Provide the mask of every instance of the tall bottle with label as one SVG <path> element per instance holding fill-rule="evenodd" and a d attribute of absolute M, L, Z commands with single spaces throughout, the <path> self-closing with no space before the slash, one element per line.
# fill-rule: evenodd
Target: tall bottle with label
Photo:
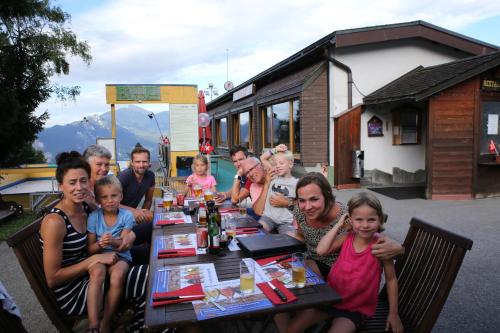
<path fill-rule="evenodd" d="M 196 227 L 197 245 L 198 249 L 203 249 L 207 248 L 208 244 L 208 238 L 207 217 L 207 213 L 205 207 L 203 203 L 200 203 L 200 206 L 198 212 L 198 222 Z"/>
<path fill-rule="evenodd" d="M 198 223 L 201 224 L 207 224 L 207 211 L 203 202 L 200 202 L 199 208 L 198 211 Z"/>
<path fill-rule="evenodd" d="M 214 208 L 216 203 L 213 201 L 207 201 L 208 213 L 207 220 L 208 218 L 208 254 L 218 254 L 220 251 L 220 230 L 219 226 L 217 222 L 217 215 Z"/>

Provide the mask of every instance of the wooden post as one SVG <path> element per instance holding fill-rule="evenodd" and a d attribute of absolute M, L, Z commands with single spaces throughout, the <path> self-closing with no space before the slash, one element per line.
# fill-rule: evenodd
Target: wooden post
<path fill-rule="evenodd" d="M 116 140 L 116 115 L 115 104 L 111 104 L 111 137 Z"/>

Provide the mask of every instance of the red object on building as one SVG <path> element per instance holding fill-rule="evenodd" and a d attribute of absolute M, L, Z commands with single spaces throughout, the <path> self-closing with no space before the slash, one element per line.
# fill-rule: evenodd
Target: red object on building
<path fill-rule="evenodd" d="M 214 149 L 213 145 L 212 147 L 207 141 L 205 144 L 200 145 L 200 152 L 206 154 L 210 154 Z"/>
<path fill-rule="evenodd" d="M 200 89 L 198 96 L 198 113 L 207 113 L 206 108 L 205 97 L 204 92 Z M 211 142 L 212 135 L 210 126 L 206 127 L 205 128 L 205 140 L 206 144 Z M 200 145 L 204 145 L 203 138 L 203 128 L 199 127 L 199 141 Z M 201 146 L 200 149 L 201 151 Z"/>
<path fill-rule="evenodd" d="M 492 140 L 490 140 L 489 148 L 489 152 L 492 153 L 494 153 L 498 155 L 498 152 L 496 148 L 495 142 Z"/>

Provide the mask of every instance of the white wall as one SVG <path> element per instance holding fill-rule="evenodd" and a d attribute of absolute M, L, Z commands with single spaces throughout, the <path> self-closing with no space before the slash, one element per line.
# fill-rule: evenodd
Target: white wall
<path fill-rule="evenodd" d="M 343 48 L 336 50 L 335 58 L 350 67 L 352 71 L 354 81 L 360 92 L 353 86 L 353 101 L 352 105 L 362 102 L 363 97 L 360 93 L 367 95 L 378 89 L 420 65 L 425 67 L 444 63 L 468 56 L 467 54 L 458 51 L 454 51 L 449 48 L 418 39 L 410 39 L 412 40 L 397 41 L 352 47 Z M 336 115 L 344 110 L 341 105 L 347 105 L 346 97 L 341 90 L 334 87 L 332 93 L 333 104 L 338 107 L 333 109 Z M 345 77 L 340 70 L 336 69 L 330 73 L 333 77 L 334 82 L 347 87 L 347 82 Z"/>
<path fill-rule="evenodd" d="M 342 48 L 336 50 L 335 58 L 351 68 L 354 82 L 352 106 L 362 102 L 362 98 L 420 65 L 425 67 L 444 63 L 469 56 L 465 53 L 420 39 L 408 39 L 410 40 L 397 41 Z M 361 149 L 365 151 L 365 169 L 370 170 L 375 168 L 391 174 L 393 167 L 399 167 L 410 172 L 420 169 L 425 169 L 425 122 L 423 126 L 422 140 L 420 145 L 411 145 L 393 146 L 391 116 L 387 109 L 383 114 L 376 113 L 384 122 L 384 136 L 367 138 L 367 121 L 374 115 L 373 111 L 365 112 L 361 118 Z M 334 116 L 344 112 L 347 108 L 347 76 L 344 71 L 330 64 L 329 68 L 330 82 L 330 112 Z M 331 163 L 333 163 L 333 125 L 331 125 L 330 142 L 330 149 Z"/>
<path fill-rule="evenodd" d="M 364 168 L 367 170 L 379 169 L 392 175 L 392 167 L 398 167 L 409 172 L 414 172 L 419 169 L 425 170 L 426 126 L 422 126 L 421 141 L 419 145 L 392 145 L 392 115 L 388 109 L 382 110 L 365 109 L 361 117 L 361 149 L 365 151 Z M 367 123 L 373 115 L 377 115 L 383 122 L 383 137 L 368 137 L 367 132 Z"/>

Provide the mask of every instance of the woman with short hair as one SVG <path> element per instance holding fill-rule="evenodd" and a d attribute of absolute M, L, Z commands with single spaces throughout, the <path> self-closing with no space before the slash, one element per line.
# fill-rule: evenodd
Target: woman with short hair
<path fill-rule="evenodd" d="M 110 161 L 112 156 L 110 151 L 106 147 L 98 145 L 89 145 L 85 150 L 83 154 L 83 158 L 87 161 L 91 168 L 89 182 L 89 195 L 85 198 L 85 202 L 89 205 L 92 210 L 98 209 L 98 204 L 96 201 L 94 193 L 94 186 L 97 180 L 105 176 L 109 173 L 110 167 Z"/>

